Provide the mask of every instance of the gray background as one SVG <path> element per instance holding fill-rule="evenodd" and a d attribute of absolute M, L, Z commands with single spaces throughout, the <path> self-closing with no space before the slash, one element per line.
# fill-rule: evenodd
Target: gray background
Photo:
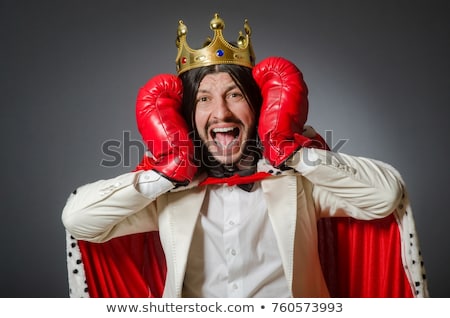
<path fill-rule="evenodd" d="M 348 140 L 338 151 L 371 157 L 391 163 L 401 172 L 408 186 L 427 270 L 431 297 L 448 297 L 450 249 L 448 235 L 449 209 L 447 205 L 449 174 L 448 154 L 450 82 L 450 1 L 424 1 L 261 1 L 254 5 L 247 1 L 54 1 L 0 0 L 0 75 L 2 168 L 0 252 L 0 297 L 68 297 L 64 230 L 60 219 L 61 211 L 69 194 L 75 187 L 98 179 L 111 177 L 133 169 L 140 152 L 134 114 L 134 102 L 138 88 L 151 77 L 160 73 L 175 73 L 175 38 L 178 21 L 181 17 L 189 28 L 188 38 L 192 46 L 199 45 L 210 33 L 208 26 L 214 12 L 219 12 L 226 22 L 225 36 L 233 41 L 242 27 L 244 18 L 248 18 L 253 30 L 253 41 L 258 61 L 270 55 L 280 55 L 292 60 L 301 68 L 310 89 L 310 123 L 321 133 L 332 131 L 332 145 Z M 104 144 L 122 154 L 122 161 L 114 164 L 111 152 L 105 154 Z"/>

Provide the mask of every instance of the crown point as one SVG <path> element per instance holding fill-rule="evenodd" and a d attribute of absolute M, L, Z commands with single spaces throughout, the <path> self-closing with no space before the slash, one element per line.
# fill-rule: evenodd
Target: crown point
<path fill-rule="evenodd" d="M 237 40 L 237 44 L 239 48 L 243 48 L 247 47 L 247 38 L 243 35 L 242 31 L 239 31 L 239 35 Z"/>
<path fill-rule="evenodd" d="M 183 36 L 181 35 L 186 35 L 187 33 L 187 27 L 183 22 L 182 20 L 179 20 L 179 24 L 177 32 L 178 37 Z"/>
<path fill-rule="evenodd" d="M 214 16 L 210 23 L 210 27 L 212 30 L 223 29 L 224 29 L 225 25 L 224 20 L 220 18 L 218 14 L 216 12 Z"/>
<path fill-rule="evenodd" d="M 245 19 L 244 24 L 244 30 L 247 35 L 251 36 L 251 29 L 248 22 L 248 19 Z"/>

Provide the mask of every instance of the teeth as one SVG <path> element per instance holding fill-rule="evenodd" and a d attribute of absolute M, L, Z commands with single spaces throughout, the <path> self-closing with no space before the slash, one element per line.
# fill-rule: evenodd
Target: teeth
<path fill-rule="evenodd" d="M 214 128 L 213 131 L 215 133 L 219 132 L 222 133 L 231 131 L 235 128 L 231 127 L 223 127 L 221 128 Z"/>

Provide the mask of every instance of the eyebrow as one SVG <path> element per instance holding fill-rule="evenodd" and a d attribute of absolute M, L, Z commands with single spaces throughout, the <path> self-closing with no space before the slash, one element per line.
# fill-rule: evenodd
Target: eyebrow
<path fill-rule="evenodd" d="M 232 84 L 227 87 L 226 86 L 225 93 L 226 93 L 236 88 L 240 89 L 239 88 L 234 82 L 233 84 Z M 209 93 L 210 91 L 211 90 L 205 89 L 201 89 L 199 88 L 197 92 L 198 93 Z"/>

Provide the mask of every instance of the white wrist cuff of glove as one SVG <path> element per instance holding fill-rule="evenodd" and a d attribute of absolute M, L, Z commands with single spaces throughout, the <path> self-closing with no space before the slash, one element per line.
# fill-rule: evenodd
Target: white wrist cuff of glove
<path fill-rule="evenodd" d="M 159 196 L 167 192 L 176 186 L 170 181 L 154 171 L 150 170 L 146 170 L 139 174 L 138 179 L 136 185 L 137 190 L 145 196 L 152 200 L 154 200 Z"/>

